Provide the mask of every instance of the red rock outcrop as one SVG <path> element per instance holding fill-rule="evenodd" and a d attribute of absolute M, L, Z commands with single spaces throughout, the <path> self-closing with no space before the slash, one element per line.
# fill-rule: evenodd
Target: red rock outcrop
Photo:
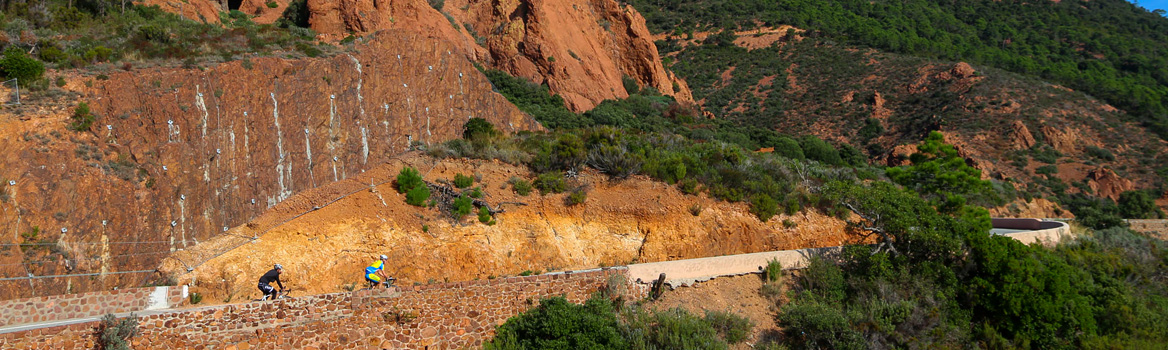
<path fill-rule="evenodd" d="M 1011 136 L 1012 140 L 1011 147 L 1014 149 L 1028 149 L 1035 145 L 1035 140 L 1025 124 L 1019 120 L 1015 120 L 1011 125 Z"/>
<path fill-rule="evenodd" d="M 1096 196 L 1109 198 L 1113 200 L 1118 200 L 1121 193 L 1127 191 L 1135 189 L 1132 181 L 1122 178 L 1109 168 L 1099 168 L 1089 172 L 1087 176 L 1088 184 Z"/>
<path fill-rule="evenodd" d="M 459 44 L 462 52 L 489 65 L 550 87 L 551 91 L 562 96 L 571 110 L 586 111 L 603 100 L 628 97 L 621 80 L 624 74 L 636 79 L 641 86 L 650 86 L 685 103 L 693 103 L 687 84 L 665 69 L 642 16 L 630 6 L 623 6 L 612 0 L 575 0 L 565 1 L 519 0 L 474 1 L 458 0 L 446 1 L 442 13 L 423 0 L 379 2 L 309 0 L 308 4 L 311 14 L 310 22 L 314 30 L 324 34 L 341 35 L 350 32 L 366 33 L 387 28 L 409 28 L 449 39 Z"/>
<path fill-rule="evenodd" d="M 17 234 L 41 228 L 34 241 L 48 243 L 43 251 L 12 249 L 0 257 L 0 277 L 153 270 L 167 254 L 191 246 L 244 223 L 298 193 L 356 175 L 408 149 L 410 142 L 433 143 L 459 137 L 467 117 L 483 117 L 505 132 L 539 129 L 539 125 L 492 90 L 490 82 L 447 42 L 415 32 L 392 31 L 377 35 L 367 44 L 358 44 L 353 52 L 332 57 L 298 60 L 263 58 L 228 63 L 206 69 L 156 69 L 111 74 L 108 80 L 96 80 L 84 99 L 99 118 L 92 128 L 80 133 L 65 129 L 68 117 L 61 115 L 24 121 L 9 116 L 0 119 L 0 148 L 7 151 L 0 159 L 0 176 L 16 185 L 4 187 L 5 200 L 0 202 L 0 228 L 13 234 L 0 238 L 0 243 L 24 243 Z M 104 275 L 92 281 L 87 277 L 36 280 L 0 282 L 0 299 L 107 289 L 117 286 L 140 285 L 147 274 Z"/>
<path fill-rule="evenodd" d="M 1078 137 L 1075 132 L 1066 128 L 1057 129 L 1048 125 L 1043 125 L 1041 130 L 1048 143 L 1055 149 L 1064 154 L 1070 154 L 1075 153 L 1077 149 L 1076 145 L 1078 141 Z"/>
<path fill-rule="evenodd" d="M 145 6 L 159 6 L 162 10 L 179 15 L 185 18 L 206 23 L 219 23 L 219 13 L 226 11 L 227 7 L 219 2 L 210 0 L 144 0 L 139 3 Z"/>

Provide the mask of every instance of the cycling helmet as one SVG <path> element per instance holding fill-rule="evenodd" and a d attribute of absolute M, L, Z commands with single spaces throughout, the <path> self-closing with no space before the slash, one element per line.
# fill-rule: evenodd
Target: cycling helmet
<path fill-rule="evenodd" d="M 385 255 L 380 255 L 380 260 L 386 260 L 389 258 Z"/>
<path fill-rule="evenodd" d="M 282 270 L 283 268 L 281 264 L 276 264 L 275 263 L 274 268 L 278 270 Z"/>

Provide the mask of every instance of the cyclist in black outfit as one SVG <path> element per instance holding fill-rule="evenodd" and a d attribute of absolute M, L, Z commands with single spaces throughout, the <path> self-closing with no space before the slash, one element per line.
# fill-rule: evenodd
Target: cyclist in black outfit
<path fill-rule="evenodd" d="M 267 300 L 269 297 L 274 298 L 277 292 L 269 283 L 275 281 L 282 291 L 284 288 L 279 277 L 283 270 L 282 266 L 279 264 L 275 264 L 274 268 L 263 275 L 259 280 L 258 287 L 265 296 L 260 300 Z"/>

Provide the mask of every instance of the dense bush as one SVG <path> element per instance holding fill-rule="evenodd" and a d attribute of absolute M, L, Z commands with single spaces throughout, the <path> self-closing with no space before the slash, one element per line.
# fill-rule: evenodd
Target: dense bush
<path fill-rule="evenodd" d="M 418 170 L 412 167 L 406 167 L 400 170 L 395 182 L 397 191 L 400 193 L 405 193 L 417 187 L 425 185 Z"/>
<path fill-rule="evenodd" d="M 566 350 L 583 349 L 628 349 L 628 342 L 621 336 L 615 311 L 611 302 L 602 298 L 591 298 L 583 305 L 572 304 L 561 296 L 541 300 L 538 306 L 508 320 L 497 328 L 495 338 L 483 345 L 485 349 L 562 349 Z"/>
<path fill-rule="evenodd" d="M 614 308 L 614 302 L 598 294 L 589 299 L 582 305 L 574 305 L 560 296 L 541 300 L 539 306 L 511 318 L 497 328 L 496 337 L 484 345 L 485 349 L 622 349 L 634 350 L 665 349 L 726 349 L 728 340 L 733 343 L 745 339 L 753 326 L 750 321 L 740 316 L 722 312 L 707 313 L 706 317 L 698 317 L 682 309 L 674 309 L 653 311 L 631 306 L 619 312 Z"/>
<path fill-rule="evenodd" d="M 754 326 L 753 322 L 749 319 L 726 311 L 706 311 L 704 321 L 714 328 L 720 337 L 730 344 L 734 344 L 745 340 L 750 334 L 750 332 Z"/>
<path fill-rule="evenodd" d="M 766 222 L 777 213 L 777 201 L 776 201 L 766 193 L 762 193 L 752 197 L 750 211 L 757 216 L 759 220 L 765 223 Z"/>
<path fill-rule="evenodd" d="M 425 185 L 421 185 L 409 190 L 406 194 L 406 202 L 411 205 L 416 206 L 424 206 L 429 198 L 431 193 L 429 187 Z"/>
<path fill-rule="evenodd" d="M 886 170 L 888 177 L 895 182 L 919 193 L 926 198 L 931 200 L 943 212 L 954 212 L 966 204 L 967 198 L 974 197 L 982 204 L 993 204 L 1000 205 L 1004 202 L 993 190 L 990 182 L 981 180 L 981 171 L 966 164 L 965 159 L 957 154 L 956 147 L 944 143 L 943 134 L 933 131 L 910 157 L 912 166 L 891 167 Z"/>
<path fill-rule="evenodd" d="M 986 347 L 1091 348 L 1101 344 L 1122 344 L 1121 348 L 1168 341 L 1168 332 L 1151 325 L 1164 319 L 1156 314 L 1168 311 L 1167 280 L 1152 281 L 1136 277 L 1168 266 L 1168 245 L 1133 238 L 1131 231 L 1116 228 L 1101 231 L 1080 241 L 1070 240 L 1052 250 L 1037 246 L 1026 246 L 1011 238 L 988 235 L 988 215 L 982 210 L 957 209 L 941 213 L 918 195 L 879 182 L 864 186 L 832 184 L 824 191 L 828 201 L 855 211 L 865 220 L 855 225 L 879 237 L 877 246 L 850 246 L 835 260 L 817 258 L 795 279 L 795 295 L 777 318 L 788 336 L 784 340 L 795 348 L 895 348 L 909 346 L 949 348 L 975 344 Z M 1096 208 L 1083 202 L 1078 205 L 1085 208 Z"/>
<path fill-rule="evenodd" d="M 0 71 L 6 78 L 13 79 L 17 79 L 22 86 L 26 86 L 41 78 L 45 70 L 44 64 L 33 58 L 28 57 L 23 50 L 11 46 L 3 52 L 3 56 L 0 60 Z"/>
<path fill-rule="evenodd" d="M 1166 217 L 1156 204 L 1153 196 L 1146 191 L 1133 191 L 1122 192 L 1118 201 L 1119 211 L 1125 218 L 1138 219 L 1158 219 Z"/>
<path fill-rule="evenodd" d="M 545 195 L 551 193 L 561 193 L 567 190 L 567 184 L 563 177 L 563 175 L 559 173 L 543 173 L 537 177 L 533 184 L 541 193 Z"/>
<path fill-rule="evenodd" d="M 465 139 L 472 140 L 478 138 L 491 138 L 499 136 L 501 133 L 491 124 L 483 118 L 472 118 L 464 125 L 463 132 L 463 138 Z"/>

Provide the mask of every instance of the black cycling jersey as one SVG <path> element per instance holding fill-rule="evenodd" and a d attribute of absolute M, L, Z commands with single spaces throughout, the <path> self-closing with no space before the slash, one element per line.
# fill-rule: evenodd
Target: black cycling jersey
<path fill-rule="evenodd" d="M 272 269 L 263 275 L 259 280 L 259 284 L 270 284 L 271 282 L 275 282 L 279 285 L 282 290 L 283 288 L 282 284 L 279 278 L 279 273 L 277 269 Z"/>

